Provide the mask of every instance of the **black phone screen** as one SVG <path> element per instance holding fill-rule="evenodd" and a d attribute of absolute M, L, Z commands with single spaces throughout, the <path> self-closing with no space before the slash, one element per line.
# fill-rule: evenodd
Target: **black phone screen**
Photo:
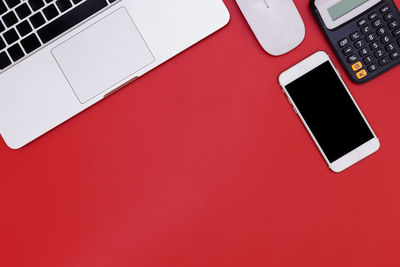
<path fill-rule="evenodd" d="M 348 153 L 352 151 L 368 141 L 374 138 L 373 134 L 341 81 L 329 61 L 321 65 L 286 86 L 285 86 L 290 96 L 328 159 L 332 163 Z"/>

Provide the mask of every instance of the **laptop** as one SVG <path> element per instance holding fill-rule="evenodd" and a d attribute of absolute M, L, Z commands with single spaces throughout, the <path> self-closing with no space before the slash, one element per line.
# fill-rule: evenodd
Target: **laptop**
<path fill-rule="evenodd" d="M 20 148 L 134 80 L 227 24 L 229 20 L 229 14 L 222 0 L 0 0 L 0 133 L 8 146 L 14 149 Z"/>

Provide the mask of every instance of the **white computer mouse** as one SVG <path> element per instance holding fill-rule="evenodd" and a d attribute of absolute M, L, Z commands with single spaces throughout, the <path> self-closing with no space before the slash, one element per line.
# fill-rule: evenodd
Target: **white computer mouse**
<path fill-rule="evenodd" d="M 297 9 L 292 0 L 236 0 L 237 3 L 251 28 L 259 42 L 266 52 L 272 55 L 277 56 L 287 53 L 298 46 L 303 41 L 305 34 L 305 27 L 302 19 Z"/>

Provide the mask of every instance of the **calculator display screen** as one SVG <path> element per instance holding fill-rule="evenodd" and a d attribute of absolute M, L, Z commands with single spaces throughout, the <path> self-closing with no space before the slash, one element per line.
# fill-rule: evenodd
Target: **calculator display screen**
<path fill-rule="evenodd" d="M 328 8 L 328 12 L 333 21 L 334 21 L 365 3 L 369 1 L 370 0 L 341 0 L 341 1 L 332 6 Z"/>
<path fill-rule="evenodd" d="M 341 81 L 338 77 L 330 62 L 328 61 L 299 78 L 286 86 L 287 91 L 327 158 L 332 163 L 375 137 Z"/>

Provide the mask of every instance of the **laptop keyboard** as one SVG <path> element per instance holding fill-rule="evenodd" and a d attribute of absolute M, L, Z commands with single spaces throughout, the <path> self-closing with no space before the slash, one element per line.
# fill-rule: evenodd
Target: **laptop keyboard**
<path fill-rule="evenodd" d="M 30 54 L 49 43 L 86 19 L 97 13 L 118 0 L 0 0 L 0 71 L 10 66 L 14 63 L 25 58 Z"/>

